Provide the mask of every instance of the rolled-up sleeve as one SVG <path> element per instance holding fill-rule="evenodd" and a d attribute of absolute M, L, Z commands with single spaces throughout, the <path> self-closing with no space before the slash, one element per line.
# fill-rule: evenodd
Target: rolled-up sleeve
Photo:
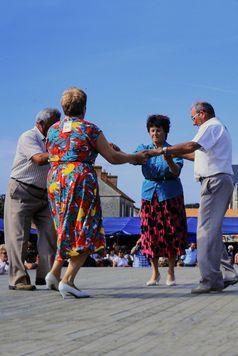
<path fill-rule="evenodd" d="M 215 145 L 222 134 L 224 129 L 221 125 L 213 125 L 209 126 L 204 129 L 201 128 L 196 135 L 192 140 L 193 142 L 197 142 L 201 147 L 203 150 L 207 151 L 213 147 Z"/>

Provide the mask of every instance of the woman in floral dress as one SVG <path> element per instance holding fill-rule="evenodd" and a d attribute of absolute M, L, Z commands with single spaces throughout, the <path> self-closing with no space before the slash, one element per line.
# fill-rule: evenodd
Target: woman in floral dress
<path fill-rule="evenodd" d="M 97 178 L 93 165 L 98 154 L 99 153 L 112 164 L 134 163 L 142 163 L 146 161 L 146 153 L 128 154 L 114 149 L 108 142 L 99 128 L 93 123 L 84 120 L 87 96 L 81 89 L 71 88 L 64 92 L 61 101 L 62 108 L 66 116 L 63 120 L 53 125 L 48 132 L 47 141 L 47 146 L 51 168 L 48 175 L 48 194 L 53 218 L 58 235 L 57 252 L 54 264 L 46 278 L 47 288 L 59 290 L 63 297 L 70 295 L 77 297 L 84 297 L 89 296 L 75 287 L 74 282 L 75 276 L 90 252 L 95 252 L 105 248 L 105 241 Z M 61 269 L 64 261 L 69 259 L 69 265 L 60 283 Z"/>

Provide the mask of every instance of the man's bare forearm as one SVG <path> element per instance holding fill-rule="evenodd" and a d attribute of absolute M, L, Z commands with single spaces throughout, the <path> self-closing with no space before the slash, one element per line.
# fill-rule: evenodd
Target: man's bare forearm
<path fill-rule="evenodd" d="M 201 147 L 198 143 L 191 141 L 192 142 L 181 143 L 183 144 L 178 144 L 171 146 L 166 147 L 166 155 L 170 155 L 174 156 L 179 157 L 182 155 L 185 155 L 193 153 L 193 152 Z M 164 153 L 163 148 L 159 148 L 157 149 L 153 149 L 148 151 L 150 156 L 158 156 Z"/>
<path fill-rule="evenodd" d="M 176 157 L 182 158 L 187 160 L 194 161 L 194 160 L 195 155 L 193 151 L 192 153 L 183 154 L 179 155 L 176 155 Z"/>

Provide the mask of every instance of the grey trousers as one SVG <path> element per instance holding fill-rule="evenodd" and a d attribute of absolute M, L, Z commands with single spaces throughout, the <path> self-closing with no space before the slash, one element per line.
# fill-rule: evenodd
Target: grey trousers
<path fill-rule="evenodd" d="M 198 218 L 197 235 L 198 257 L 198 264 L 202 278 L 201 283 L 209 287 L 223 287 L 223 276 L 221 270 L 220 271 L 221 263 L 228 270 L 232 270 L 233 268 L 229 261 L 225 246 L 222 240 L 222 224 L 224 216 L 229 204 L 233 190 L 233 184 L 232 177 L 227 174 L 217 174 L 217 175 L 204 179 L 201 188 L 201 198 Z"/>
<path fill-rule="evenodd" d="M 27 250 L 27 244 L 30 234 L 31 224 L 33 221 L 38 230 L 38 242 L 37 246 L 39 255 L 39 262 L 36 274 L 36 278 L 44 278 L 50 269 L 53 263 L 56 249 L 57 238 L 50 212 L 46 192 L 27 186 L 10 179 L 6 195 L 4 211 L 4 232 L 7 248 L 9 260 L 9 284 L 14 285 L 18 283 L 30 283 L 29 276 L 24 266 Z"/>

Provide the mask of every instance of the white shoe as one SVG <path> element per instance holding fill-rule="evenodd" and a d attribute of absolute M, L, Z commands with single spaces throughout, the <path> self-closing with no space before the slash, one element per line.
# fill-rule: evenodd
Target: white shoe
<path fill-rule="evenodd" d="M 156 280 L 150 280 L 145 284 L 148 286 L 154 286 L 159 285 L 159 282 L 161 277 L 160 274 Z"/>
<path fill-rule="evenodd" d="M 85 298 L 90 297 L 90 295 L 84 292 L 83 292 L 75 287 L 73 287 L 65 283 L 61 282 L 59 284 L 59 291 L 63 298 L 65 299 L 74 296 L 72 297 L 79 298 Z"/>
<path fill-rule="evenodd" d="M 169 286 L 175 286 L 176 284 L 176 280 L 175 279 L 173 280 L 168 280 L 167 278 L 166 283 L 166 285 Z"/>
<path fill-rule="evenodd" d="M 45 279 L 47 288 L 49 289 L 58 291 L 59 283 L 58 279 L 55 277 L 53 273 L 49 272 L 46 276 Z"/>

